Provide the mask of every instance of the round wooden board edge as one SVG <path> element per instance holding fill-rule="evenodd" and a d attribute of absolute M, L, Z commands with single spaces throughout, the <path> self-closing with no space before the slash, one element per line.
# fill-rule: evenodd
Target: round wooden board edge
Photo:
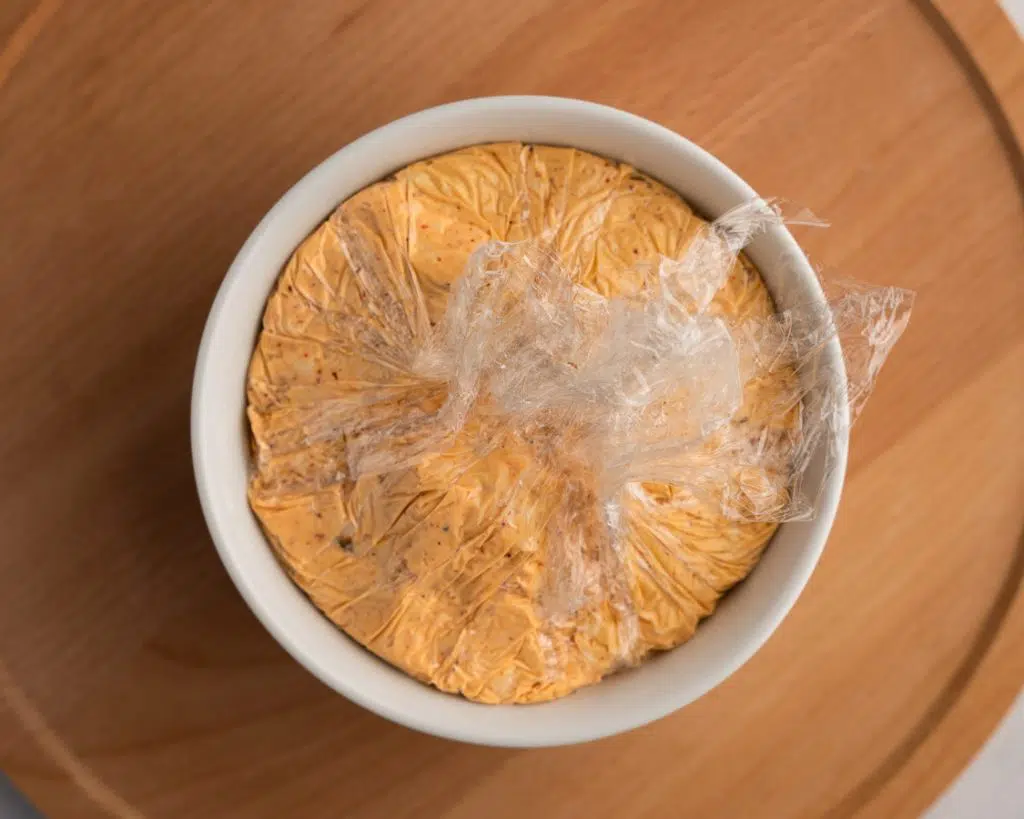
<path fill-rule="evenodd" d="M 940 693 L 903 742 L 829 813 L 830 819 L 865 816 L 920 816 L 951 784 L 981 748 L 1021 693 L 1024 675 L 1024 529 L 1000 593 L 994 599 L 972 645 Z M 1024 133 L 1024 42 L 996 0 L 912 0 L 964 72 L 999 138 L 1024 205 L 1024 157 L 1021 146 Z M 1012 55 L 1004 61 L 999 58 L 1003 54 Z"/>
<path fill-rule="evenodd" d="M 1022 531 L 1014 563 L 974 643 L 939 696 L 904 741 L 830 812 L 829 817 L 919 815 L 940 795 L 983 744 L 1015 700 L 1024 681 L 1024 535 Z M 1020 150 L 1024 128 L 1024 47 L 1008 65 L 994 63 L 992 46 L 1010 51 L 1021 42 L 1014 26 L 994 0 L 912 0 L 919 11 L 965 73 L 999 137 L 1024 202 L 1024 161 Z M 29 761 L 27 769 L 10 771 L 11 778 L 46 816 L 116 816 L 120 819 L 144 819 L 142 815 L 101 782 L 48 725 L 8 675 L 0 659 L 0 713 L 9 712 L 15 719 L 4 718 L 0 723 L 14 730 L 11 746 L 20 748 Z"/>

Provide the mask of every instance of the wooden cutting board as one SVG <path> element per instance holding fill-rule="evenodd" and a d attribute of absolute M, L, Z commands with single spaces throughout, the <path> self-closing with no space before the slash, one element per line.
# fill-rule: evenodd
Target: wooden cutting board
<path fill-rule="evenodd" d="M 294 4 L 229 0 L 5 0 L 0 9 L 0 429 L 0 764 L 51 817 L 540 817 L 914 817 L 946 786 L 984 740 L 1024 682 L 1024 437 L 1024 219 L 1019 135 L 1024 124 L 1024 48 L 993 2 L 954 0 L 935 6 L 909 0 L 627 0 L 600 3 L 587 0 L 310 0 Z M 661 122 L 712 150 L 765 194 L 783 196 L 833 221 L 833 229 L 801 235 L 811 256 L 833 274 L 916 289 L 917 310 L 854 434 L 849 481 L 833 536 L 810 586 L 780 630 L 746 667 L 699 702 L 641 731 L 584 746 L 538 751 L 487 750 L 434 739 L 392 725 L 334 695 L 289 659 L 249 614 L 219 564 L 194 499 L 188 436 L 189 383 L 204 316 L 230 260 L 261 215 L 308 168 L 359 134 L 412 110 L 459 98 L 511 92 L 576 96 L 615 105 Z"/>

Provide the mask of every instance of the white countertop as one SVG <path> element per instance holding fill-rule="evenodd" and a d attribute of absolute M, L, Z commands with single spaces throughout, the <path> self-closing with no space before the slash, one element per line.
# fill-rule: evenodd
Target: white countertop
<path fill-rule="evenodd" d="M 925 819 L 1024 819 L 1024 694 L 1022 694 L 997 730 L 948 790 L 925 815 Z M 41 819 L 38 815 L 24 802 L 0 773 L 0 817 L 7 819 Z M 1024 37 L 1024 0 L 1000 0 L 1001 4 Z"/>
<path fill-rule="evenodd" d="M 927 813 L 925 819 L 1022 819 L 1024 815 L 1024 695 L 1021 695 L 1010 712 L 970 765 Z"/>

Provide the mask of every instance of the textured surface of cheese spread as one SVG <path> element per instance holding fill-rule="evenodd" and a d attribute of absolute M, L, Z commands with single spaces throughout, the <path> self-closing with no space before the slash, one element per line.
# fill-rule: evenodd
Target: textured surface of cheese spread
<path fill-rule="evenodd" d="M 442 320 L 452 284 L 461 276 L 471 253 L 484 242 L 538 240 L 550 246 L 578 284 L 605 297 L 636 295 L 644 286 L 645 269 L 662 258 L 679 259 L 704 223 L 673 191 L 629 167 L 578 150 L 510 143 L 472 147 L 416 163 L 352 196 L 294 252 L 269 300 L 248 378 L 248 409 L 256 463 L 249 500 L 283 566 L 318 608 L 349 635 L 390 663 L 437 688 L 486 703 L 533 702 L 559 697 L 690 638 L 724 593 L 752 570 L 777 524 L 729 518 L 711 500 L 695 500 L 683 486 L 642 482 L 629 487 L 613 582 L 597 577 L 608 562 L 588 555 L 600 538 L 597 505 L 584 480 L 568 482 L 535 441 L 499 429 L 482 433 L 474 419 L 447 447 L 398 468 L 354 476 L 349 466 L 349 439 L 331 424 L 331 408 L 364 415 L 367 429 L 392 390 L 410 414 L 436 413 L 443 394 L 397 389 L 394 363 L 365 339 L 398 333 L 385 305 L 419 298 L 428 326 Z M 765 318 L 774 312 L 770 296 L 755 269 L 741 255 L 709 308 L 728 323 Z M 768 410 L 793 373 L 746 382 L 733 424 L 749 437 L 764 436 L 780 418 Z M 581 536 L 580 559 L 568 566 L 547 521 L 567 504 L 577 511 L 575 525 Z M 413 326 L 388 344 L 413 343 L 421 329 Z M 482 434 L 491 444 L 483 450 L 474 443 Z M 369 282 L 364 270 L 372 263 L 376 277 Z"/>

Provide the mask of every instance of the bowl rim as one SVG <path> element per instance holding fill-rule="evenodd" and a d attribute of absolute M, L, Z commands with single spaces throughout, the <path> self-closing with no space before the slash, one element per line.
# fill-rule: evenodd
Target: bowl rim
<path fill-rule="evenodd" d="M 598 725 L 585 724 L 569 731 L 511 729 L 507 721 L 490 722 L 478 709 L 543 709 L 563 700 L 527 705 L 491 706 L 460 699 L 470 717 L 454 724 L 444 715 L 402 706 L 334 672 L 324 661 L 306 650 L 265 597 L 258 578 L 236 549 L 223 506 L 214 490 L 209 417 L 224 410 L 214 403 L 213 363 L 219 354 L 215 340 L 233 290 L 244 286 L 245 275 L 264 236 L 279 219 L 310 196 L 339 165 L 381 140 L 418 129 L 444 127 L 463 116 L 514 109 L 522 113 L 590 116 L 643 132 L 645 137 L 665 143 L 682 158 L 702 166 L 748 198 L 758 195 L 742 178 L 714 156 L 677 133 L 637 115 L 596 103 L 561 97 L 516 95 L 473 98 L 428 108 L 390 122 L 341 147 L 307 173 L 279 199 L 256 226 L 229 267 L 211 307 L 198 350 L 192 390 L 191 419 L 192 456 L 199 499 L 212 540 L 231 579 L 252 612 L 272 636 L 297 661 L 330 688 L 358 704 L 390 720 L 430 734 L 472 743 L 509 747 L 539 747 L 588 741 L 638 728 L 683 707 L 722 683 L 761 648 L 792 608 L 814 570 L 832 527 L 845 476 L 850 418 L 844 417 L 835 441 L 835 459 L 818 498 L 817 526 L 810 553 L 787 578 L 768 619 L 750 624 L 749 634 L 698 693 L 677 697 L 666 691 L 656 704 L 649 702 L 633 710 L 603 714 Z M 804 278 L 811 275 L 820 294 L 815 272 L 788 230 L 772 228 L 773 239 Z M 844 377 L 841 355 L 835 342 L 830 364 Z M 355 642 L 332 624 L 341 638 Z M 430 688 L 439 698 L 452 696 Z M 262 318 L 262 309 L 256 319 L 255 333 Z M 308 599 L 307 605 L 327 622 Z M 281 566 L 279 574 L 292 584 Z"/>

